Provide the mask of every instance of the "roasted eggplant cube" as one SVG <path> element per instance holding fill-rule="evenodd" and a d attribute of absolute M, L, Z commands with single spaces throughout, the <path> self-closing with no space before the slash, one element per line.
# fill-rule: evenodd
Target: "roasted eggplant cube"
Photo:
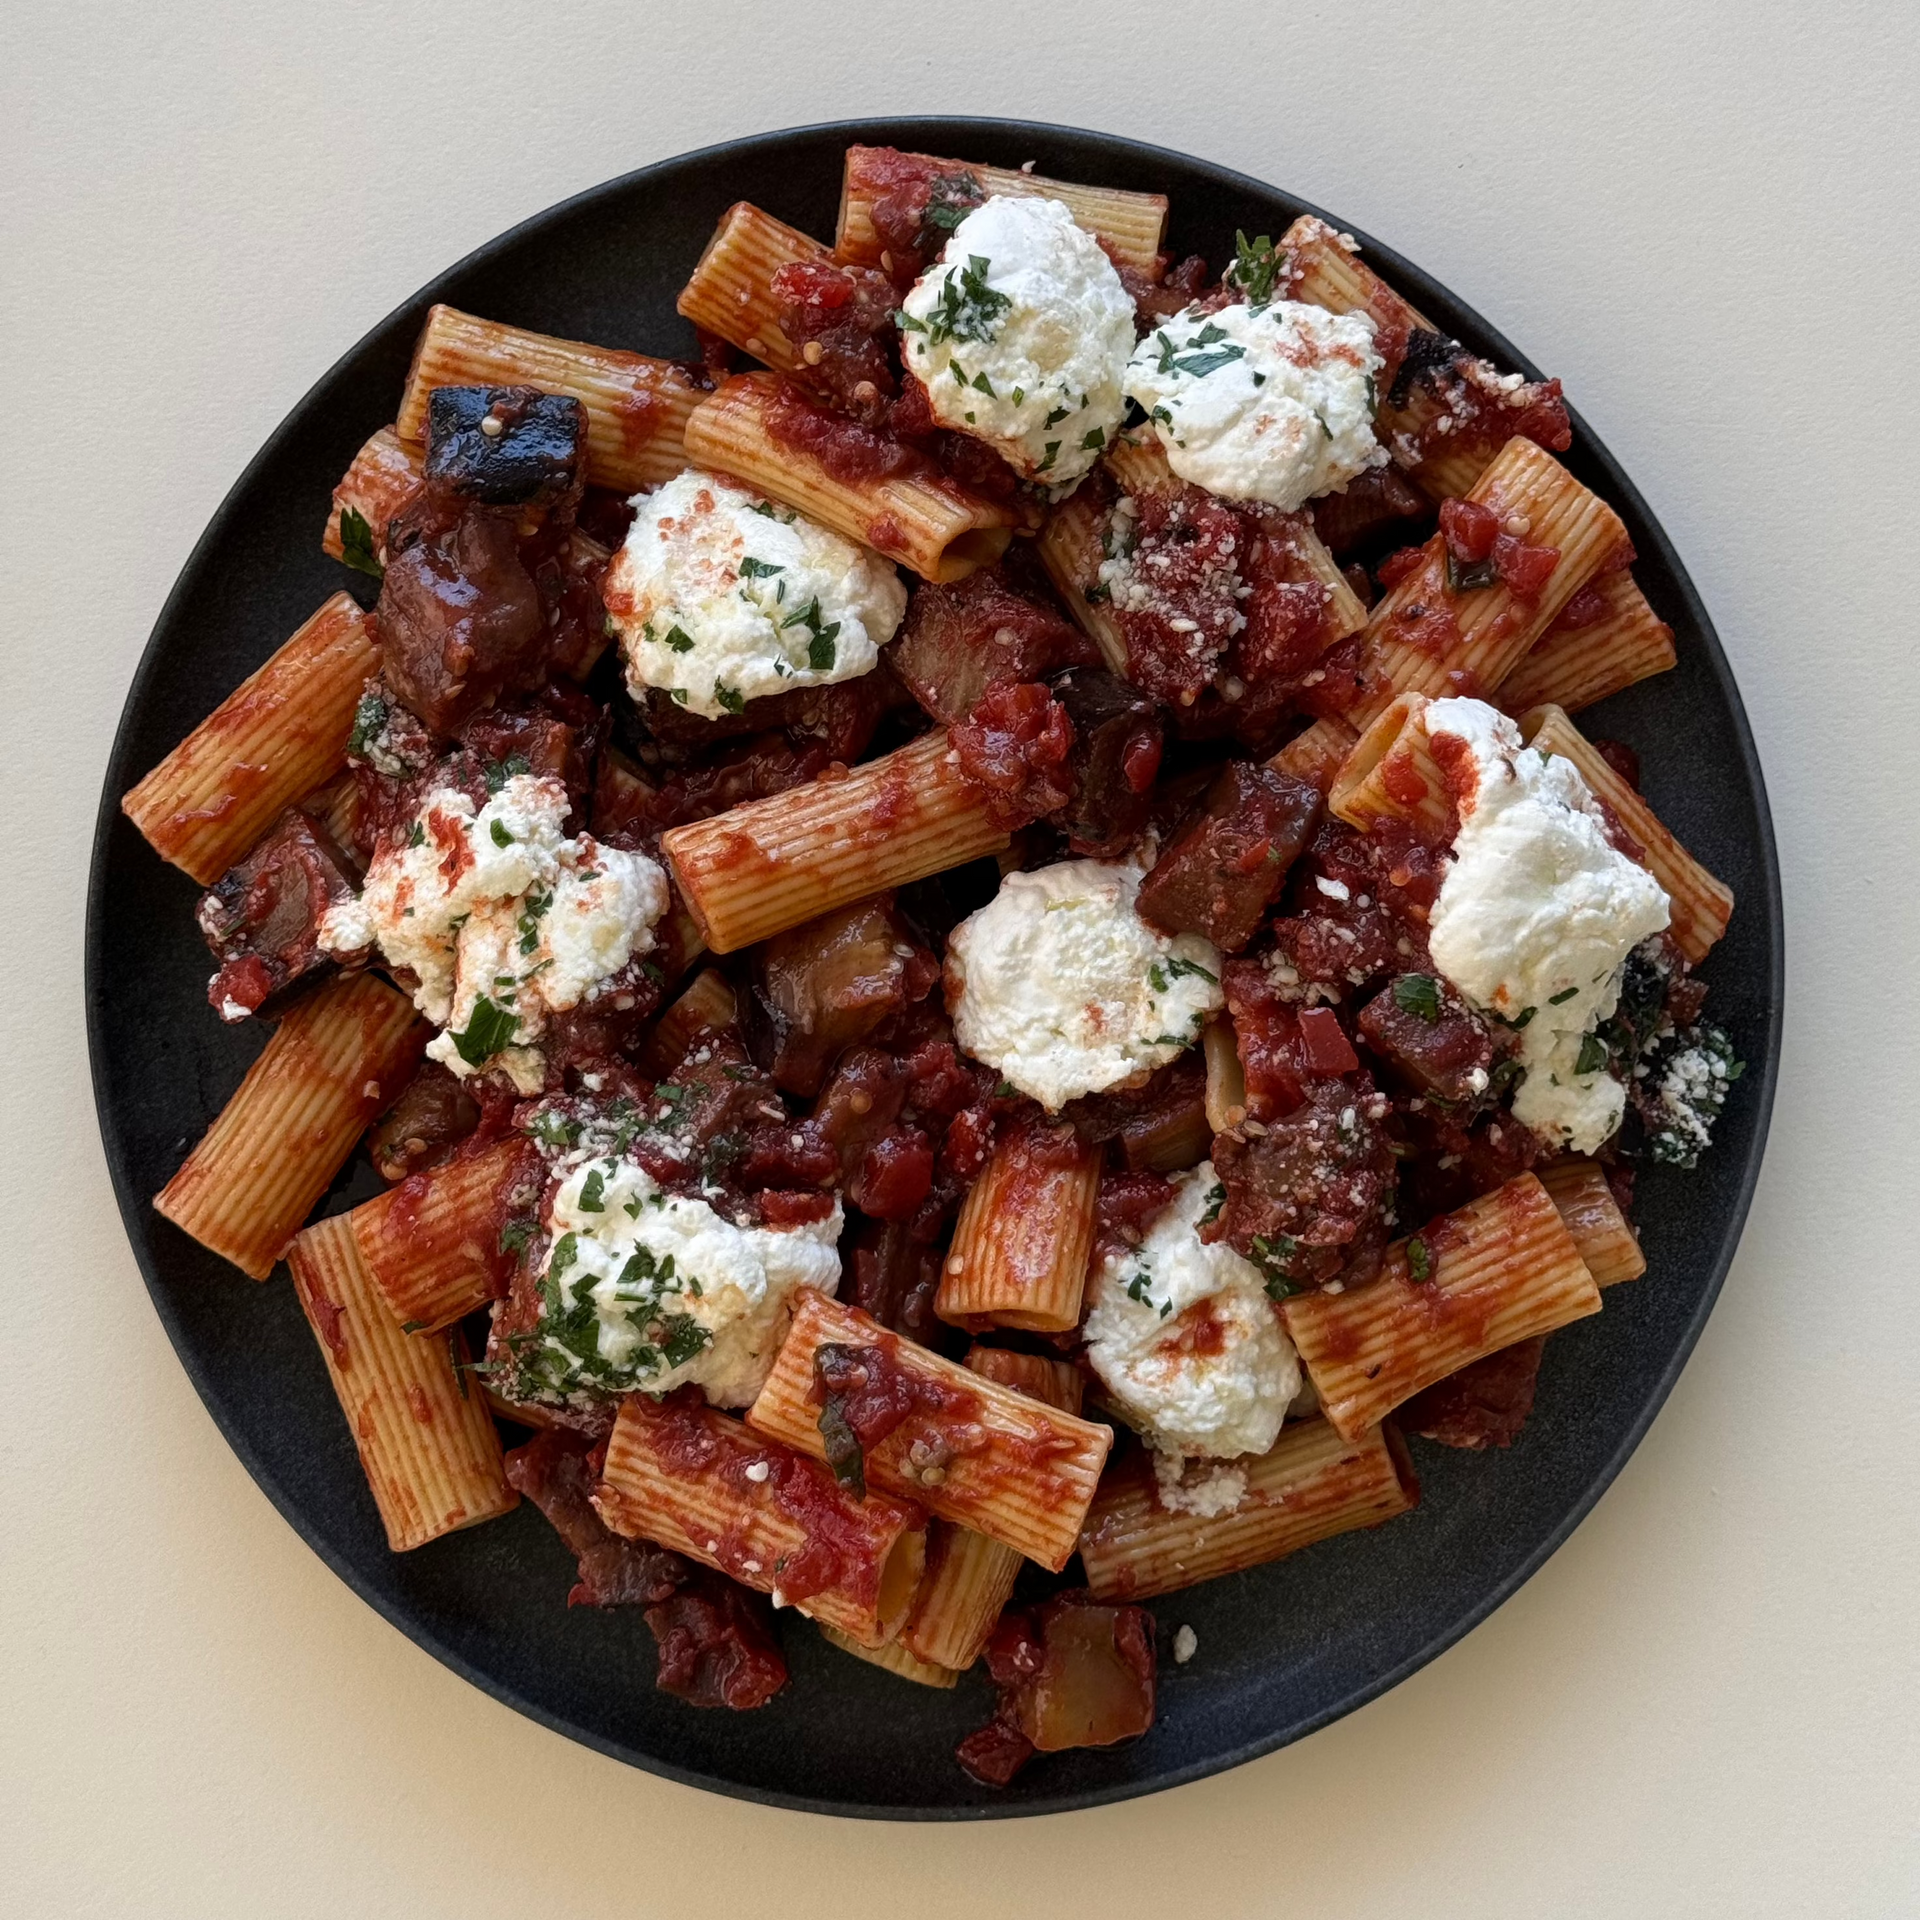
<path fill-rule="evenodd" d="M 1439 975 L 1404 974 L 1397 977 L 1361 1011 L 1355 1023 L 1367 1043 L 1398 1080 L 1422 1096 L 1453 1103 L 1471 1102 L 1488 1089 L 1494 1056 L 1489 1030 Z"/>
<path fill-rule="evenodd" d="M 549 506 L 579 492 L 585 480 L 586 416 L 580 400 L 527 386 L 435 388 L 429 396 L 426 479 L 440 493 L 496 507 Z"/>
<path fill-rule="evenodd" d="M 748 1037 L 755 1056 L 783 1090 L 807 1098 L 818 1093 L 840 1052 L 873 1034 L 886 1019 L 927 993 L 938 976 L 938 966 L 907 930 L 888 895 L 859 902 L 769 940 L 761 950 L 749 1000 Z"/>
<path fill-rule="evenodd" d="M 895 672 L 924 709 L 939 722 L 950 725 L 966 719 L 985 690 L 996 684 L 1039 680 L 1063 668 L 1091 663 L 1097 656 L 1091 642 L 1054 609 L 1009 585 L 998 569 L 990 567 L 949 585 L 922 585 L 913 596 L 903 628 L 886 655 Z"/>
<path fill-rule="evenodd" d="M 198 924 L 220 966 L 209 984 L 209 1000 L 225 1021 L 237 1022 L 284 998 L 289 992 L 332 964 L 317 942 L 320 922 L 331 907 L 352 897 L 355 889 L 348 861 L 326 830 L 298 808 L 289 808 L 251 852 L 204 895 L 197 910 Z"/>
<path fill-rule="evenodd" d="M 1057 818 L 1074 853 L 1099 857 L 1125 852 L 1146 825 L 1164 740 L 1164 725 L 1155 703 L 1124 680 L 1098 667 L 1078 667 L 1058 677 L 1052 689 L 1073 723 L 1076 741 L 1067 766 L 1072 779 L 1072 799 Z"/>
<path fill-rule="evenodd" d="M 1289 869 L 1306 845 L 1320 816 L 1321 797 L 1312 786 L 1276 769 L 1236 760 L 1220 771 L 1198 815 L 1169 844 L 1142 883 L 1138 899 L 1140 916 L 1164 933 L 1199 933 L 1228 953 L 1245 948 L 1278 894 Z"/>

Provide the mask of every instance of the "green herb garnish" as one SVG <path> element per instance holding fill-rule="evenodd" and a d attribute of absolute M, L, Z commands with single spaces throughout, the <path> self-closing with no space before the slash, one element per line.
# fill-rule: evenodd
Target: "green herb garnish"
<path fill-rule="evenodd" d="M 351 506 L 343 506 L 339 511 L 338 524 L 343 563 L 379 582 L 384 580 L 384 566 L 379 558 L 371 527 L 364 515 Z"/>

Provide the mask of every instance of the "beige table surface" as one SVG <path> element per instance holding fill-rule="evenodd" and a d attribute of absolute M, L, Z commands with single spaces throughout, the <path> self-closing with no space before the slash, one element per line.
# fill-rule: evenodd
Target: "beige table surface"
<path fill-rule="evenodd" d="M 5 1226 L 11 1245 L 0 1473 L 0 1914 L 169 1916 L 981 1915 L 1810 1916 L 1920 1913 L 1920 1543 L 1916 1542 L 1920 1207 L 1916 1205 L 1916 643 L 1920 34 L 1912 5 L 1523 5 L 979 0 L 946 9 L 585 0 L 562 6 L 15 3 L 0 14 L 0 632 L 6 676 Z M 95 790 L 128 679 L 176 569 L 247 457 L 320 371 L 434 271 L 535 210 L 632 166 L 729 136 L 845 114 L 1000 111 L 1127 131 L 1279 181 L 1402 247 L 1558 372 L 1670 529 L 1733 656 L 1767 767 L 1786 874 L 1793 992 L 1773 1146 L 1742 1251 L 1699 1351 L 1642 1449 L 1578 1534 L 1496 1618 L 1398 1691 L 1288 1752 L 1149 1802 L 989 1829 L 882 1827 L 768 1811 L 661 1783 L 552 1736 L 462 1683 L 376 1617 L 310 1554 L 232 1458 L 172 1357 L 121 1234 L 92 1117 L 81 1026 L 81 903 Z"/>

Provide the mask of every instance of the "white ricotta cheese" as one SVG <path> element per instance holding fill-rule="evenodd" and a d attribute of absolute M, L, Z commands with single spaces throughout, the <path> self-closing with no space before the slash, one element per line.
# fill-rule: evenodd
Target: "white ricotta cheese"
<path fill-rule="evenodd" d="M 1220 953 L 1198 935 L 1163 936 L 1141 920 L 1135 908 L 1141 870 L 1131 863 L 1078 860 L 1005 876 L 994 900 L 954 928 L 948 947 L 945 994 L 961 1047 L 1053 1112 L 1073 1099 L 1150 1073 L 1194 1043 L 1207 1016 L 1223 1007 Z"/>
<path fill-rule="evenodd" d="M 1283 300 L 1257 307 L 1236 303 L 1209 315 L 1189 309 L 1167 321 L 1134 350 L 1126 373 L 1125 394 L 1146 410 L 1175 474 L 1225 499 L 1262 501 L 1291 512 L 1387 460 L 1388 452 L 1374 436 L 1375 382 L 1384 362 L 1374 348 L 1372 321 L 1362 314 L 1335 315 L 1308 304 Z"/>
<path fill-rule="evenodd" d="M 1162 1454 L 1224 1458 L 1264 1453 L 1272 1446 L 1301 1383 L 1300 1362 L 1254 1267 L 1224 1242 L 1204 1244 L 1196 1231 L 1219 1193 L 1212 1164 L 1205 1162 L 1180 1178 L 1174 1201 L 1156 1220 L 1140 1246 L 1103 1263 L 1084 1328 L 1088 1362 L 1106 1386 L 1117 1410 Z M 1245 1490 L 1228 1477 L 1191 1488 L 1192 1510 L 1207 1513 L 1230 1510 Z"/>
<path fill-rule="evenodd" d="M 564 1391 L 666 1391 L 687 1382 L 698 1383 L 714 1405 L 747 1406 L 763 1386 L 790 1319 L 793 1294 L 802 1286 L 833 1294 L 841 1272 L 836 1246 L 844 1221 L 839 1201 L 823 1221 L 781 1230 L 736 1227 L 702 1200 L 665 1193 L 638 1164 L 620 1157 L 593 1157 L 574 1166 L 557 1188 L 547 1214 L 552 1239 L 542 1268 L 543 1310 L 535 1356 L 522 1364 L 546 1385 Z"/>
<path fill-rule="evenodd" d="M 413 974 L 415 1005 L 442 1031 L 426 1050 L 462 1077 L 485 1067 L 499 1067 L 524 1094 L 539 1090 L 545 1065 L 534 1046 L 548 1016 L 591 1000 L 630 959 L 652 950 L 654 928 L 669 904 L 665 874 L 650 857 L 563 835 L 569 796 L 556 777 L 513 775 L 481 806 L 454 788 L 434 789 L 422 803 L 406 836 L 374 856 L 361 895 L 332 909 L 320 926 L 321 944 L 338 955 L 358 954 L 376 946 L 389 964 Z M 505 1032 L 496 1050 L 472 1058 L 480 1035 Z"/>
<path fill-rule="evenodd" d="M 736 712 L 751 698 L 852 679 L 869 672 L 905 614 L 906 590 L 891 563 L 792 510 L 775 506 L 736 483 L 690 469 L 634 502 L 637 515 L 604 580 L 603 600 L 620 636 L 628 689 L 637 701 L 652 687 L 709 719 Z"/>
<path fill-rule="evenodd" d="M 1428 929 L 1433 963 L 1471 1002 L 1519 1028 L 1523 1077 L 1512 1100 L 1515 1117 L 1557 1145 L 1591 1153 L 1617 1129 L 1624 1111 L 1624 1087 L 1599 1065 L 1580 1072 L 1583 1042 L 1616 1008 L 1625 958 L 1636 944 L 1669 925 L 1669 899 L 1653 876 L 1609 843 L 1601 810 L 1574 764 L 1523 746 L 1515 723 L 1481 701 L 1446 698 L 1426 708 L 1428 737 L 1449 734 L 1467 745 L 1476 777 L 1476 791 L 1460 799 L 1461 826 Z"/>
<path fill-rule="evenodd" d="M 925 386 L 936 420 L 991 444 L 1022 476 L 1055 486 L 1074 481 L 1092 469 L 1124 415 L 1123 377 L 1134 343 L 1134 307 L 1110 259 L 1058 200 L 994 196 L 961 220 L 938 263 L 921 276 L 903 302 L 902 341 L 906 364 Z"/>

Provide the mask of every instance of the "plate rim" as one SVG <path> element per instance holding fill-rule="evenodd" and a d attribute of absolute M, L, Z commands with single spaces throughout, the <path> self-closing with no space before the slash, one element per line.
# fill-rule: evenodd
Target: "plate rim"
<path fill-rule="evenodd" d="M 351 1564 L 305 1524 L 301 1508 L 248 1441 L 174 1314 L 146 1242 L 152 1199 L 136 1192 L 108 1094 L 102 942 L 110 842 L 122 815 L 112 777 L 177 613 L 243 499 L 323 390 L 395 324 L 431 305 L 434 288 L 490 261 L 532 232 L 665 174 L 737 158 L 808 136 L 885 133 L 891 145 L 908 129 L 944 139 L 947 130 L 1011 138 L 1084 140 L 1199 172 L 1223 187 L 1258 196 L 1279 194 L 1356 239 L 1399 283 L 1439 291 L 1512 366 L 1537 379 L 1541 371 L 1468 303 L 1390 246 L 1289 191 L 1227 166 L 1123 134 L 1011 117 L 919 114 L 831 119 L 744 135 L 659 159 L 587 187 L 523 218 L 438 272 L 360 335 L 309 384 L 235 478 L 182 562 L 134 668 L 106 758 L 90 851 L 82 948 L 82 979 L 90 1080 L 95 1116 L 120 1218 L 151 1303 L 180 1365 L 226 1444 L 292 1531 L 362 1602 L 430 1656 L 504 1706 L 555 1733 L 651 1775 L 755 1804 L 836 1817 L 913 1822 L 1026 1818 L 1119 1803 L 1207 1779 L 1294 1743 L 1378 1698 L 1448 1651 L 1513 1596 L 1584 1522 L 1645 1438 L 1695 1349 L 1738 1251 L 1765 1160 L 1779 1074 L 1787 992 L 1783 879 L 1765 779 L 1747 710 L 1713 622 L 1665 527 L 1609 449 L 1571 406 L 1577 445 L 1615 495 L 1636 508 L 1700 644 L 1727 715 L 1754 812 L 1762 886 L 1742 904 L 1767 919 L 1765 1043 L 1745 1081 L 1755 1104 L 1753 1140 L 1699 1300 L 1629 1427 L 1557 1524 L 1519 1563 L 1414 1652 L 1301 1719 L 1227 1750 L 1141 1776 L 1055 1794 L 971 1805 L 851 1802 L 735 1781 L 628 1747 L 564 1718 L 483 1669 L 361 1581 Z"/>

